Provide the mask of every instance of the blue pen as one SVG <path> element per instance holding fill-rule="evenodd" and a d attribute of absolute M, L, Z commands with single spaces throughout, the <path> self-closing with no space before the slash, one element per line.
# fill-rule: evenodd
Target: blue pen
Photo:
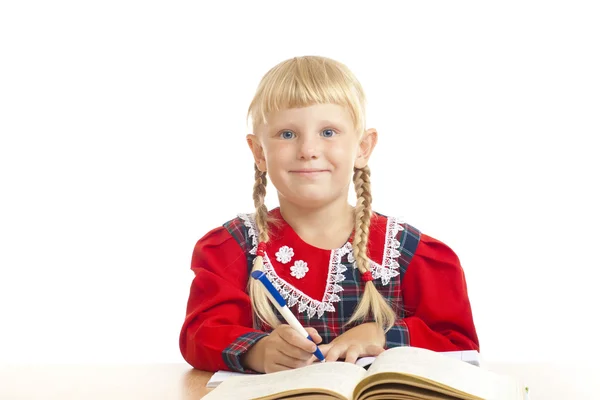
<path fill-rule="evenodd" d="M 312 341 L 313 341 L 308 333 L 289 309 L 285 301 L 279 292 L 275 288 L 269 280 L 264 272 L 258 271 L 254 271 L 251 275 L 253 278 L 258 280 L 264 285 L 267 290 L 267 295 L 273 304 L 292 328 Z M 324 357 L 318 346 L 313 354 L 322 362 L 326 359 Z"/>

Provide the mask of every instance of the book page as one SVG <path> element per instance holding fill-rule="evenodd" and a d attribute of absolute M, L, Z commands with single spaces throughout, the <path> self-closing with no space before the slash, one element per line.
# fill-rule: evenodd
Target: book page
<path fill-rule="evenodd" d="M 368 356 L 366 357 L 358 358 L 355 364 L 364 368 L 365 367 L 369 365 L 374 361 L 376 357 Z"/>
<path fill-rule="evenodd" d="M 296 369 L 266 374 L 235 376 L 224 381 L 202 399 L 226 399 L 230 398 L 239 400 L 260 398 L 275 394 L 296 390 L 311 392 L 309 389 L 319 388 L 326 389 L 339 394 L 341 398 L 350 399 L 355 386 L 366 375 L 366 370 L 356 365 L 342 362 L 317 363 Z"/>
<path fill-rule="evenodd" d="M 440 354 L 451 357 L 456 358 L 468 363 L 479 366 L 481 363 L 481 358 L 479 353 L 475 350 L 466 350 L 462 351 L 453 351 L 437 352 Z M 377 358 L 372 356 L 368 356 L 366 357 L 358 358 L 355 364 L 363 367 L 367 367 Z"/>
<path fill-rule="evenodd" d="M 519 382 L 510 377 L 498 374 L 460 360 L 437 353 L 433 351 L 414 347 L 397 347 L 388 350 L 379 355 L 371 365 L 366 376 L 384 372 L 399 372 L 427 379 L 472 395 L 490 400 L 522 399 L 522 388 Z"/>
<path fill-rule="evenodd" d="M 212 375 L 206 386 L 207 387 L 212 388 L 216 387 L 225 380 L 235 376 L 240 376 L 249 375 L 239 372 L 227 371 L 223 370 L 219 370 Z"/>

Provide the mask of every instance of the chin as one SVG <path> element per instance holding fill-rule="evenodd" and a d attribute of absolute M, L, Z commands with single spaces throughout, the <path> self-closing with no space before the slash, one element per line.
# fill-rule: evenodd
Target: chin
<path fill-rule="evenodd" d="M 289 196 L 285 196 L 287 201 L 294 204 L 299 207 L 304 208 L 308 208 L 313 209 L 323 207 L 336 200 L 338 196 L 323 196 L 323 193 L 316 193 L 314 194 L 297 195 Z"/>

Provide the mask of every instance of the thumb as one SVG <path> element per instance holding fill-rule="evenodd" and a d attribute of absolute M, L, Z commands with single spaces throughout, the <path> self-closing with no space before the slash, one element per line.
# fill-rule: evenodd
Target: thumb
<path fill-rule="evenodd" d="M 322 340 L 321 336 L 319 334 L 316 329 L 308 327 L 309 328 L 305 328 L 307 332 L 315 343 L 317 344 L 321 342 Z"/>

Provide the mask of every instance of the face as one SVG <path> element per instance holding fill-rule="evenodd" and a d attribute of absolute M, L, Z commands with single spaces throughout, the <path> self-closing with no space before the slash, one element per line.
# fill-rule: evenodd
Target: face
<path fill-rule="evenodd" d="M 282 110 L 269 115 L 267 124 L 263 124 L 255 135 L 248 135 L 248 143 L 253 153 L 256 164 L 261 171 L 266 171 L 271 182 L 277 189 L 280 200 L 297 204 L 306 207 L 319 207 L 340 199 L 347 202 L 349 185 L 352 181 L 353 169 L 364 167 L 376 143 L 377 132 L 373 129 L 360 133 L 354 128 L 350 114 L 345 108 L 334 104 L 318 104 L 307 107 Z"/>

